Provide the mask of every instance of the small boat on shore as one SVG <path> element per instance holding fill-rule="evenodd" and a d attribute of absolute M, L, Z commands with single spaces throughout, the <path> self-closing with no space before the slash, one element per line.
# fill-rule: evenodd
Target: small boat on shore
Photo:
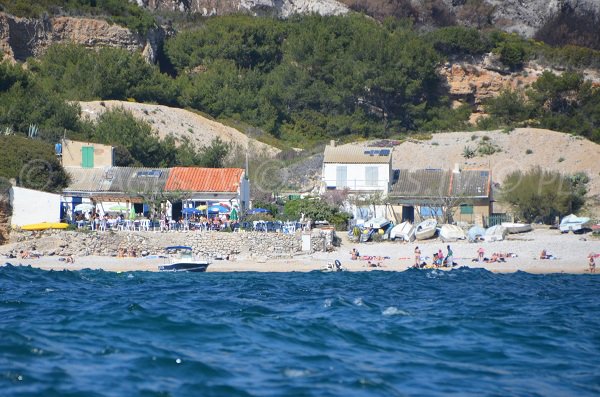
<path fill-rule="evenodd" d="M 417 240 L 422 240 L 432 238 L 435 234 L 437 226 L 437 221 L 434 219 L 428 219 L 418 224 L 415 230 L 415 236 Z"/>
<path fill-rule="evenodd" d="M 507 229 L 500 225 L 496 225 L 486 229 L 485 234 L 482 238 L 483 240 L 487 242 L 500 241 L 504 240 L 507 234 Z"/>
<path fill-rule="evenodd" d="M 41 222 L 43 223 L 30 224 L 19 227 L 23 230 L 31 231 L 35 231 L 53 229 L 65 229 L 69 226 L 67 223 L 55 222 Z"/>
<path fill-rule="evenodd" d="M 468 234 L 468 238 L 469 242 L 473 242 L 477 241 L 482 240 L 485 235 L 485 229 L 479 226 L 475 225 L 470 228 L 467 234 Z"/>
<path fill-rule="evenodd" d="M 590 218 L 584 217 L 579 217 L 573 214 L 571 214 L 564 217 L 561 221 L 559 226 L 559 230 L 563 233 L 567 233 L 570 231 L 574 232 L 579 232 L 585 229 L 590 227 Z"/>
<path fill-rule="evenodd" d="M 157 266 L 159 271 L 172 272 L 205 272 L 210 263 L 208 260 L 195 260 L 192 247 L 186 246 L 170 246 L 165 248 L 170 262 L 169 264 L 161 265 Z"/>
<path fill-rule="evenodd" d="M 409 242 L 415 240 L 415 226 L 411 223 L 409 221 L 405 221 L 393 227 L 390 232 L 390 239 L 393 240 L 400 239 Z"/>
<path fill-rule="evenodd" d="M 500 225 L 505 228 L 506 228 L 508 234 L 513 234 L 527 232 L 531 231 L 532 229 L 532 225 L 530 224 L 520 223 L 504 222 Z"/>
<path fill-rule="evenodd" d="M 463 229 L 456 225 L 445 224 L 441 226 L 439 232 L 439 236 L 443 242 L 449 241 L 453 241 L 462 240 L 466 239 L 466 235 Z"/>

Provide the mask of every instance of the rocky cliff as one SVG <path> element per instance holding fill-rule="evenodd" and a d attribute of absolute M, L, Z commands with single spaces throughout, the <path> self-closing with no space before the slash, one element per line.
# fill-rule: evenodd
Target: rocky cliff
<path fill-rule="evenodd" d="M 588 15 L 592 14 L 598 16 L 600 13 L 600 2 L 597 0 L 485 0 L 492 8 L 492 21 L 495 26 L 507 31 L 516 32 L 527 37 L 533 37 L 538 30 L 553 18 L 562 13 L 571 13 L 574 15 Z M 448 5 L 460 8 L 469 5 L 465 0 L 444 0 Z"/>
<path fill-rule="evenodd" d="M 23 61 L 30 57 L 40 56 L 51 44 L 71 42 L 91 47 L 109 46 L 122 48 L 132 51 L 141 51 L 150 62 L 155 62 L 159 46 L 168 32 L 161 28 L 151 31 L 144 37 L 125 28 L 100 19 L 64 17 L 52 17 L 41 19 L 19 18 L 0 12 L 0 50 L 8 57 L 19 61 Z"/>
<path fill-rule="evenodd" d="M 135 0 L 137 4 L 148 9 L 156 11 L 175 11 L 200 14 L 205 16 L 216 15 L 222 15 L 236 13 L 249 13 L 253 15 L 272 15 L 286 18 L 294 14 L 298 14 L 317 13 L 321 15 L 337 15 L 347 13 L 349 10 L 347 6 L 335 0 L 231 0 L 227 1 L 217 0 Z"/>

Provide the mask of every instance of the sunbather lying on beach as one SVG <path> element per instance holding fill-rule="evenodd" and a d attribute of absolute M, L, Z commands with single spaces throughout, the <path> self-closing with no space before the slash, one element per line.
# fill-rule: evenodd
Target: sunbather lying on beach
<path fill-rule="evenodd" d="M 391 258 L 388 256 L 383 257 L 381 256 L 372 256 L 364 255 L 360 257 L 361 260 L 365 260 L 369 261 L 376 260 L 380 261 Z"/>

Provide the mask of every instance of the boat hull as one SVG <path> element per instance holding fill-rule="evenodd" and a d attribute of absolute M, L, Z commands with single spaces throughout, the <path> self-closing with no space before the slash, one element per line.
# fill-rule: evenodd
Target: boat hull
<path fill-rule="evenodd" d="M 516 223 L 512 223 L 504 222 L 500 225 L 505 228 L 509 234 L 514 234 L 528 232 L 532 230 L 532 225 L 530 224 Z"/>
<path fill-rule="evenodd" d="M 462 240 L 466 239 L 466 235 L 464 231 L 458 226 L 454 225 L 442 225 L 439 234 L 442 241 L 453 241 Z"/>
<path fill-rule="evenodd" d="M 590 222 L 591 222 L 590 218 L 584 217 L 578 217 L 572 214 L 563 218 L 559 226 L 559 230 L 563 233 L 567 233 L 571 231 L 575 233 L 576 232 L 580 232 L 590 227 Z"/>
<path fill-rule="evenodd" d="M 414 235 L 415 227 L 409 222 L 404 222 L 391 229 L 390 235 L 390 239 L 393 240 L 400 239 L 404 241 L 411 241 L 415 239 Z"/>
<path fill-rule="evenodd" d="M 65 229 L 69 226 L 67 223 L 53 222 L 42 222 L 44 223 L 40 223 L 24 225 L 20 227 L 22 230 L 33 231 L 53 229 Z"/>
<path fill-rule="evenodd" d="M 431 238 L 435 235 L 437 224 L 436 220 L 427 220 L 420 223 L 417 227 L 415 231 L 415 238 L 418 240 L 422 240 Z"/>
<path fill-rule="evenodd" d="M 167 265 L 162 265 L 158 267 L 159 271 L 164 272 L 205 272 L 209 264 L 206 262 L 180 262 Z"/>

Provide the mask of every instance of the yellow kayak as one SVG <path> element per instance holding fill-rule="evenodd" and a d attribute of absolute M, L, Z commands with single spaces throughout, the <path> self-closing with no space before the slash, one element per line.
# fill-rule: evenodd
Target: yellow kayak
<path fill-rule="evenodd" d="M 67 223 L 53 222 L 45 222 L 41 223 L 31 224 L 21 226 L 21 229 L 24 230 L 35 231 L 39 230 L 56 229 L 65 229 L 69 226 Z"/>

